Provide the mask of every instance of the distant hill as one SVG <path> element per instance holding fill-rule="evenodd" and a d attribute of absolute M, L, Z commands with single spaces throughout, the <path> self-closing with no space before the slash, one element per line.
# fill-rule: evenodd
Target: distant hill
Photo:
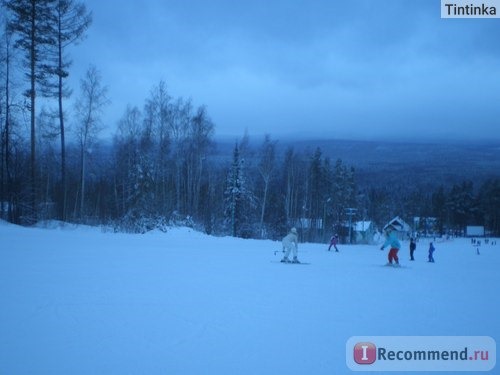
<path fill-rule="evenodd" d="M 334 162 L 338 159 L 342 160 L 344 164 L 352 166 L 356 169 L 358 181 L 361 185 L 378 185 L 401 182 L 401 184 L 407 186 L 409 182 L 419 185 L 437 186 L 442 184 L 446 186 L 455 183 L 468 179 L 478 184 L 489 178 L 495 177 L 500 178 L 500 143 L 468 143 L 464 142 L 422 143 L 371 141 L 330 140 L 294 140 L 282 141 L 278 140 L 278 152 L 280 159 L 288 147 L 293 147 L 295 151 L 311 154 L 319 147 L 325 157 L 329 157 Z M 235 142 L 217 142 L 217 154 L 221 157 L 230 156 Z M 260 145 L 260 140 L 251 142 L 252 149 L 256 150 Z"/>

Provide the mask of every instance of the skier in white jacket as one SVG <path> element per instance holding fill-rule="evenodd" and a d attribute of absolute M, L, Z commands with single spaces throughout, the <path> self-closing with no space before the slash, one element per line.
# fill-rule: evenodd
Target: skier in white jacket
<path fill-rule="evenodd" d="M 292 263 L 300 263 L 297 258 L 298 246 L 298 238 L 297 231 L 294 226 L 287 235 L 282 239 L 283 250 L 285 253 L 283 258 L 280 262 L 288 263 L 290 262 L 289 257 L 291 250 L 293 253 L 293 258 Z"/>

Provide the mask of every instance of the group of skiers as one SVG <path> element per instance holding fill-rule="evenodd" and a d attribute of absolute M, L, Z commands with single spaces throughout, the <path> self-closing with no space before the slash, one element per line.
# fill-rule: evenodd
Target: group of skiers
<path fill-rule="evenodd" d="M 386 227 L 386 235 L 387 239 L 380 249 L 380 250 L 384 250 L 385 246 L 390 246 L 390 250 L 388 256 L 388 261 L 387 265 L 390 266 L 400 267 L 399 259 L 397 254 L 401 247 L 401 244 L 396 235 L 396 229 L 392 226 Z M 411 237 L 409 246 L 410 252 L 410 261 L 415 261 L 414 254 L 416 248 L 416 244 L 415 240 Z M 435 248 L 432 241 L 430 243 L 428 253 L 428 262 L 434 263 L 434 254 Z"/>
<path fill-rule="evenodd" d="M 297 257 L 298 255 L 298 235 L 297 230 L 294 226 L 287 235 L 282 240 L 282 249 L 284 256 L 281 262 L 286 263 L 300 263 Z M 388 226 L 385 231 L 386 233 L 386 240 L 380 249 L 383 251 L 385 247 L 390 246 L 387 266 L 391 266 L 400 267 L 398 253 L 401 247 L 401 244 L 396 235 L 397 231 L 393 226 Z M 338 235 L 336 234 L 331 237 L 328 251 L 330 251 L 333 245 L 335 252 L 339 252 L 337 247 L 338 241 Z M 416 249 L 416 241 L 411 237 L 409 246 L 410 252 L 410 261 L 414 261 L 414 253 Z M 435 249 L 433 242 L 430 242 L 428 257 L 428 262 L 434 263 L 434 258 L 433 256 Z M 292 253 L 292 260 L 289 259 L 290 253 Z"/>
<path fill-rule="evenodd" d="M 480 250 L 479 250 L 481 246 L 481 240 L 475 238 L 471 238 L 471 243 L 476 249 L 477 256 L 478 255 L 480 255 Z M 491 242 L 489 238 L 485 238 L 484 240 L 484 244 L 486 245 L 490 244 L 492 245 L 496 245 L 496 239 L 493 239 Z"/>

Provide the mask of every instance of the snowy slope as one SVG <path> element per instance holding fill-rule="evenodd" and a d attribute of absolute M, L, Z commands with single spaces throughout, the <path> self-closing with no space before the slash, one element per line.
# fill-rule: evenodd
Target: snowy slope
<path fill-rule="evenodd" d="M 500 284 L 500 246 L 483 246 L 479 257 L 467 239 L 436 243 L 435 264 L 426 263 L 427 240 L 418 244 L 415 262 L 408 262 L 407 243 L 399 255 L 407 268 L 395 269 L 384 267 L 387 252 L 380 251 L 377 246 L 340 246 L 341 253 L 326 252 L 327 245 L 300 244 L 299 257 L 311 265 L 287 265 L 275 263 L 280 257 L 273 252 L 281 247 L 278 242 L 209 237 L 185 228 L 139 235 L 105 233 L 95 228 L 24 228 L 0 222 L 0 374 L 218 374 L 349 374 L 345 361 L 345 345 L 349 337 L 357 335 L 488 335 L 498 340 L 500 336 L 498 288 Z"/>

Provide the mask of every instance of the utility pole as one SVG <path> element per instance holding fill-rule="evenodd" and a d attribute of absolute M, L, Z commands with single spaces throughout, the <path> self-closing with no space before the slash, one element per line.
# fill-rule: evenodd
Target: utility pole
<path fill-rule="evenodd" d="M 323 239 L 325 239 L 327 238 L 326 233 L 326 219 L 327 205 L 331 200 L 331 198 L 328 198 L 324 204 L 324 211 L 322 227 L 323 227 Z"/>
<path fill-rule="evenodd" d="M 352 218 L 356 212 L 358 210 L 354 208 L 346 208 L 346 213 L 349 217 L 349 244 L 352 244 Z"/>

